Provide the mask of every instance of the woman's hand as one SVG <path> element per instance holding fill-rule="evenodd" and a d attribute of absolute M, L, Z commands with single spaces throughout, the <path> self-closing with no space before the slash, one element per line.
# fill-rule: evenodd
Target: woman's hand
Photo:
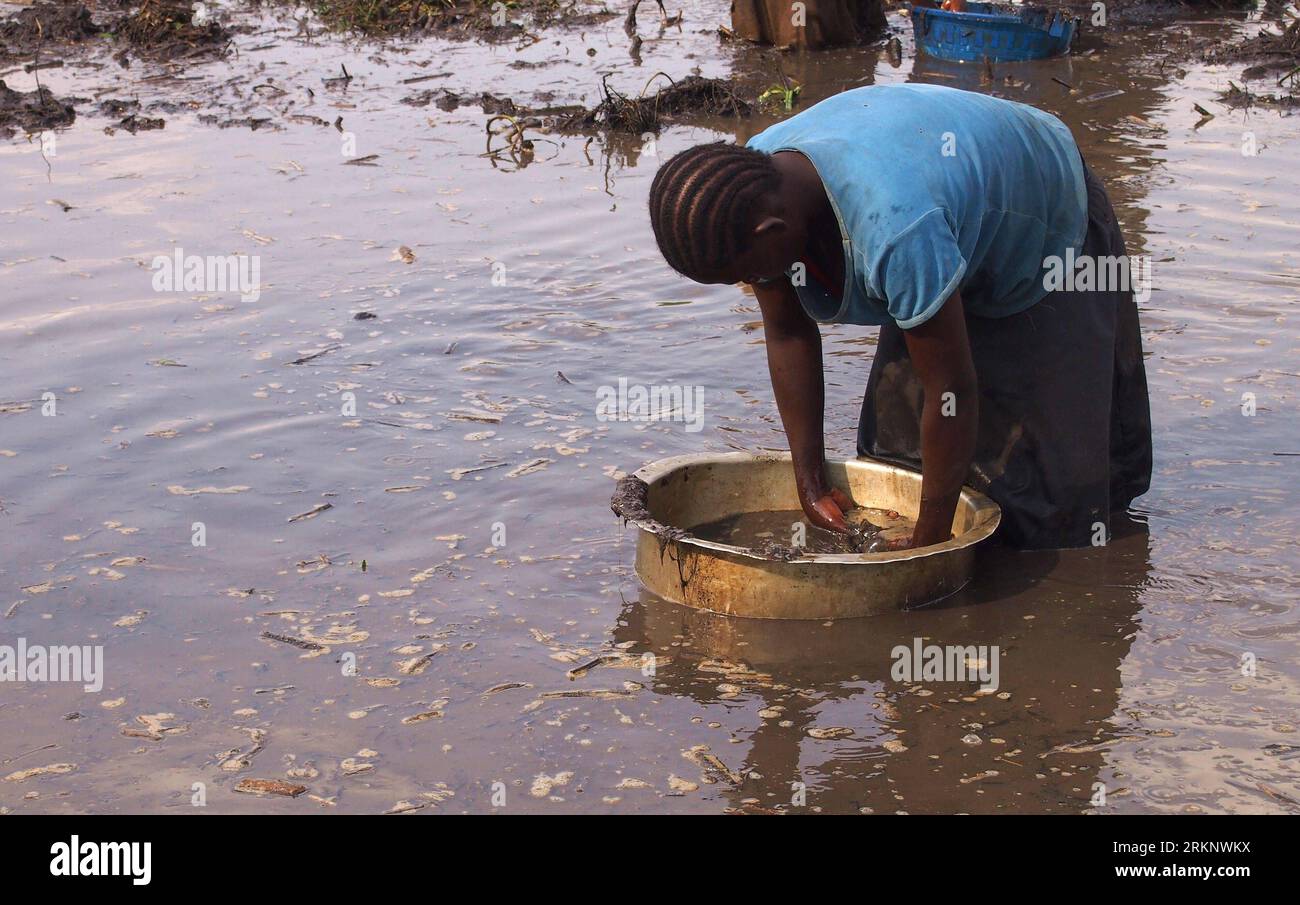
<path fill-rule="evenodd" d="M 904 332 L 908 353 L 924 394 L 921 430 L 922 493 L 917 519 L 910 548 L 945 543 L 950 537 L 956 509 L 976 447 L 979 421 L 979 392 L 960 293 L 956 291 L 929 320 Z"/>
<path fill-rule="evenodd" d="M 854 506 L 846 494 L 832 488 L 825 475 L 823 432 L 824 390 L 820 333 L 816 324 L 804 311 L 789 280 L 782 278 L 769 283 L 759 283 L 753 288 L 763 314 L 769 369 L 777 405 L 790 446 L 795 480 L 801 507 L 814 526 L 846 534 L 849 529 L 843 514 Z"/>
<path fill-rule="evenodd" d="M 839 490 L 833 488 L 819 493 L 801 494 L 801 506 L 811 522 L 817 527 L 841 533 L 848 533 L 849 529 L 844 513 L 855 507 L 849 496 Z"/>

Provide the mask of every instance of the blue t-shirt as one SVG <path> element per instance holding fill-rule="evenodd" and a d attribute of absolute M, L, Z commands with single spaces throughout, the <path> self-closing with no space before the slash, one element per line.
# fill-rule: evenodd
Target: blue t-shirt
<path fill-rule="evenodd" d="M 840 301 L 808 274 L 805 286 L 795 286 L 808 315 L 821 322 L 878 325 L 893 319 L 904 330 L 926 322 L 958 288 L 967 311 L 986 317 L 1008 316 L 1027 309 L 1044 297 L 1045 258 L 1080 249 L 1088 221 L 1082 159 L 1068 127 L 1052 115 L 1022 104 L 943 86 L 913 84 L 863 87 L 841 93 L 761 132 L 747 146 L 769 154 L 790 149 L 804 154 L 817 169 L 838 218 L 843 238 L 845 281 Z"/>

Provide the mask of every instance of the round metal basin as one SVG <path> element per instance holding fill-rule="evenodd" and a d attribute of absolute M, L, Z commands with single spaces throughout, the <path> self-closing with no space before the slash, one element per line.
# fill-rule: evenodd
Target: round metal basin
<path fill-rule="evenodd" d="M 943 544 L 903 551 L 860 554 L 806 554 L 788 561 L 767 558 L 746 548 L 698 539 L 688 533 L 692 527 L 743 512 L 799 509 L 789 455 L 756 456 L 736 454 L 680 456 L 653 462 L 622 481 L 612 507 L 638 529 L 635 571 L 649 590 L 673 602 L 728 615 L 772 619 L 830 619 L 856 617 L 933 603 L 959 590 L 970 578 L 975 546 L 993 534 L 1000 521 L 1000 509 L 990 498 L 965 487 L 954 517 L 953 539 Z M 871 459 L 827 462 L 828 479 L 859 505 L 892 509 L 914 518 L 920 504 L 921 474 Z"/>

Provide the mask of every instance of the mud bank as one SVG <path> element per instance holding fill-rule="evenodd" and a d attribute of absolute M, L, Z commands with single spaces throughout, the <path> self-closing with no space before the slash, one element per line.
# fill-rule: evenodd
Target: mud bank
<path fill-rule="evenodd" d="M 487 0 L 312 0 L 305 5 L 331 30 L 378 37 L 416 33 L 426 33 L 453 39 L 476 39 L 491 42 L 535 39 L 534 31 L 559 26 L 583 27 L 598 24 L 617 15 L 606 4 L 582 0 L 519 0 L 503 5 Z M 269 4 L 294 9 L 304 5 L 296 0 L 265 0 Z"/>
<path fill-rule="evenodd" d="M 97 8 L 95 14 L 81 2 L 42 2 L 19 11 L 0 23 L 0 59 L 14 62 L 29 61 L 16 69 L 31 73 L 60 68 L 71 63 L 98 69 L 106 64 L 87 61 L 99 49 L 109 50 L 117 67 L 127 68 L 132 58 L 181 66 L 197 59 L 223 56 L 234 32 L 207 13 L 201 13 L 182 0 L 145 0 L 137 4 L 117 3 Z M 9 138 L 18 128 L 31 132 L 68 126 L 73 120 L 79 98 L 58 99 L 47 89 L 41 87 L 25 96 L 8 89 L 0 99 L 0 132 Z M 161 127 L 162 119 L 137 117 L 133 113 L 117 125 L 130 132 Z"/>
<path fill-rule="evenodd" d="M 46 1 L 21 10 L 0 24 L 0 57 L 33 54 L 43 49 L 51 52 L 61 46 L 78 43 L 100 34 L 104 28 L 94 21 L 88 8 L 83 3 L 51 2 Z"/>
<path fill-rule="evenodd" d="M 1241 73 L 1242 85 L 1231 83 L 1228 90 L 1220 94 L 1220 99 L 1234 107 L 1264 106 L 1290 109 L 1300 105 L 1300 17 L 1286 18 L 1286 12 L 1279 12 L 1276 19 L 1253 36 L 1225 47 L 1213 49 L 1205 54 L 1206 60 L 1213 63 L 1235 64 L 1250 63 Z"/>
<path fill-rule="evenodd" d="M 59 60 L 80 46 L 100 40 L 112 47 L 119 65 L 126 66 L 131 56 L 151 60 L 183 61 L 223 53 L 234 31 L 217 19 L 215 13 L 198 11 L 183 0 L 148 0 L 102 4 L 96 7 L 94 13 L 83 3 L 64 0 L 45 0 L 21 11 L 0 23 L 0 59 L 28 57 Z"/>
<path fill-rule="evenodd" d="M 213 13 L 199 12 L 203 7 L 180 0 L 144 0 L 116 23 L 113 32 L 115 39 L 124 47 L 119 52 L 119 59 L 128 51 L 142 58 L 154 60 L 185 61 L 199 57 L 224 53 L 232 35 L 232 31 L 215 18 Z"/>
<path fill-rule="evenodd" d="M 602 101 L 590 109 L 581 105 L 554 105 L 532 106 L 487 92 L 476 95 L 464 95 L 448 89 L 425 90 L 401 99 L 403 103 L 413 106 L 433 105 L 448 113 L 464 105 L 478 105 L 486 115 L 510 117 L 521 125 L 568 133 L 586 133 L 608 131 L 637 135 L 659 131 L 667 125 L 694 119 L 749 116 L 754 110 L 753 104 L 742 98 L 729 81 L 692 75 L 676 82 L 664 74 L 655 74 L 650 83 L 663 79 L 666 84 L 651 93 L 633 97 L 620 93 L 603 80 L 601 84 Z"/>
<path fill-rule="evenodd" d="M 71 125 L 75 119 L 75 111 L 72 105 L 56 98 L 50 90 L 42 87 L 27 93 L 12 90 L 0 79 L 0 138 L 6 139 L 14 136 L 19 129 L 31 133 Z"/>
<path fill-rule="evenodd" d="M 611 77 L 601 49 L 586 47 L 595 69 L 568 92 L 549 89 L 512 97 L 473 84 L 418 90 L 400 97 L 404 105 L 450 111 L 477 104 L 489 119 L 489 155 L 505 154 L 521 166 L 532 162 L 538 137 L 550 134 L 634 136 L 660 132 L 665 126 L 729 118 L 746 119 L 769 101 L 788 110 L 807 105 L 799 96 L 803 69 L 816 55 L 765 50 L 729 40 L 717 27 L 725 18 L 725 4 L 670 15 L 644 3 L 640 24 L 633 4 L 620 23 L 607 4 L 544 0 L 511 5 L 504 25 L 487 2 L 320 2 L 305 19 L 289 18 L 298 5 L 276 2 L 238 4 L 220 15 L 197 12 L 181 0 L 114 0 L 91 9 L 81 2 L 42 2 L 0 22 L 0 55 L 26 62 L 22 68 L 101 67 L 96 51 L 106 50 L 118 66 L 129 66 L 132 59 L 168 67 L 170 99 L 150 99 L 137 111 L 154 119 L 173 112 L 198 111 L 203 124 L 274 132 L 301 121 L 328 128 L 339 121 L 293 110 L 314 96 L 311 85 L 258 84 L 225 103 L 211 94 L 195 93 L 181 73 L 185 66 L 221 59 L 231 50 L 233 37 L 266 28 L 256 18 L 262 10 L 298 29 L 290 43 L 339 40 L 322 29 L 361 36 L 376 54 L 409 53 L 411 36 L 433 34 L 492 43 L 514 34 L 511 68 L 540 72 L 573 59 L 529 59 L 544 34 L 558 47 L 568 34 L 591 44 L 586 28 L 600 31 L 604 43 L 629 55 L 634 68 L 642 68 L 642 56 L 661 43 L 680 39 L 684 28 L 693 27 L 714 51 L 737 59 L 734 75 L 704 75 L 668 65 L 652 72 L 648 63 L 635 84 Z M 1290 106 L 1295 104 L 1297 27 L 1282 11 L 1276 34 L 1267 27 L 1235 44 L 1177 23 L 1220 5 L 1138 2 L 1107 7 L 1116 27 L 1086 27 L 1078 56 L 1105 52 L 1130 28 L 1161 24 L 1165 65 L 1180 65 L 1192 59 L 1247 63 L 1243 86 L 1231 85 L 1218 98 L 1230 106 Z M 320 86 L 330 93 L 346 93 L 354 80 L 346 69 L 321 76 Z M 901 65 L 900 20 L 895 19 L 886 48 L 891 66 Z M 999 86 L 1023 87 L 1021 80 L 998 73 Z M 456 75 L 447 71 L 406 80 L 411 83 Z M 133 131 L 132 122 L 108 124 Z M 277 47 L 276 40 L 251 50 Z M 1083 16 L 1091 7 L 1075 6 Z M 60 102 L 76 108 L 75 99 Z M 595 103 L 578 103 L 594 95 Z"/>

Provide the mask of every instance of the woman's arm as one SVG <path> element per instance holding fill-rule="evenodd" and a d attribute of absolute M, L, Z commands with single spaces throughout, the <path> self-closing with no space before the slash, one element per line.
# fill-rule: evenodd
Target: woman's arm
<path fill-rule="evenodd" d="M 945 542 L 950 539 L 954 512 L 975 451 L 978 422 L 978 386 L 966 329 L 962 300 L 958 291 L 948 299 L 938 313 L 922 324 L 904 332 L 908 352 L 924 393 L 923 411 L 921 424 L 922 500 L 916 526 L 910 543 L 896 545 L 916 547 Z"/>
<path fill-rule="evenodd" d="M 842 492 L 831 488 L 825 476 L 823 425 L 824 387 L 820 331 L 815 322 L 804 312 L 788 279 L 782 277 L 770 283 L 754 284 L 753 288 L 762 310 L 770 375 L 778 408 L 791 450 L 797 488 L 802 508 L 816 526 L 843 532 L 848 531 L 843 512 L 853 507 L 850 499 Z"/>

